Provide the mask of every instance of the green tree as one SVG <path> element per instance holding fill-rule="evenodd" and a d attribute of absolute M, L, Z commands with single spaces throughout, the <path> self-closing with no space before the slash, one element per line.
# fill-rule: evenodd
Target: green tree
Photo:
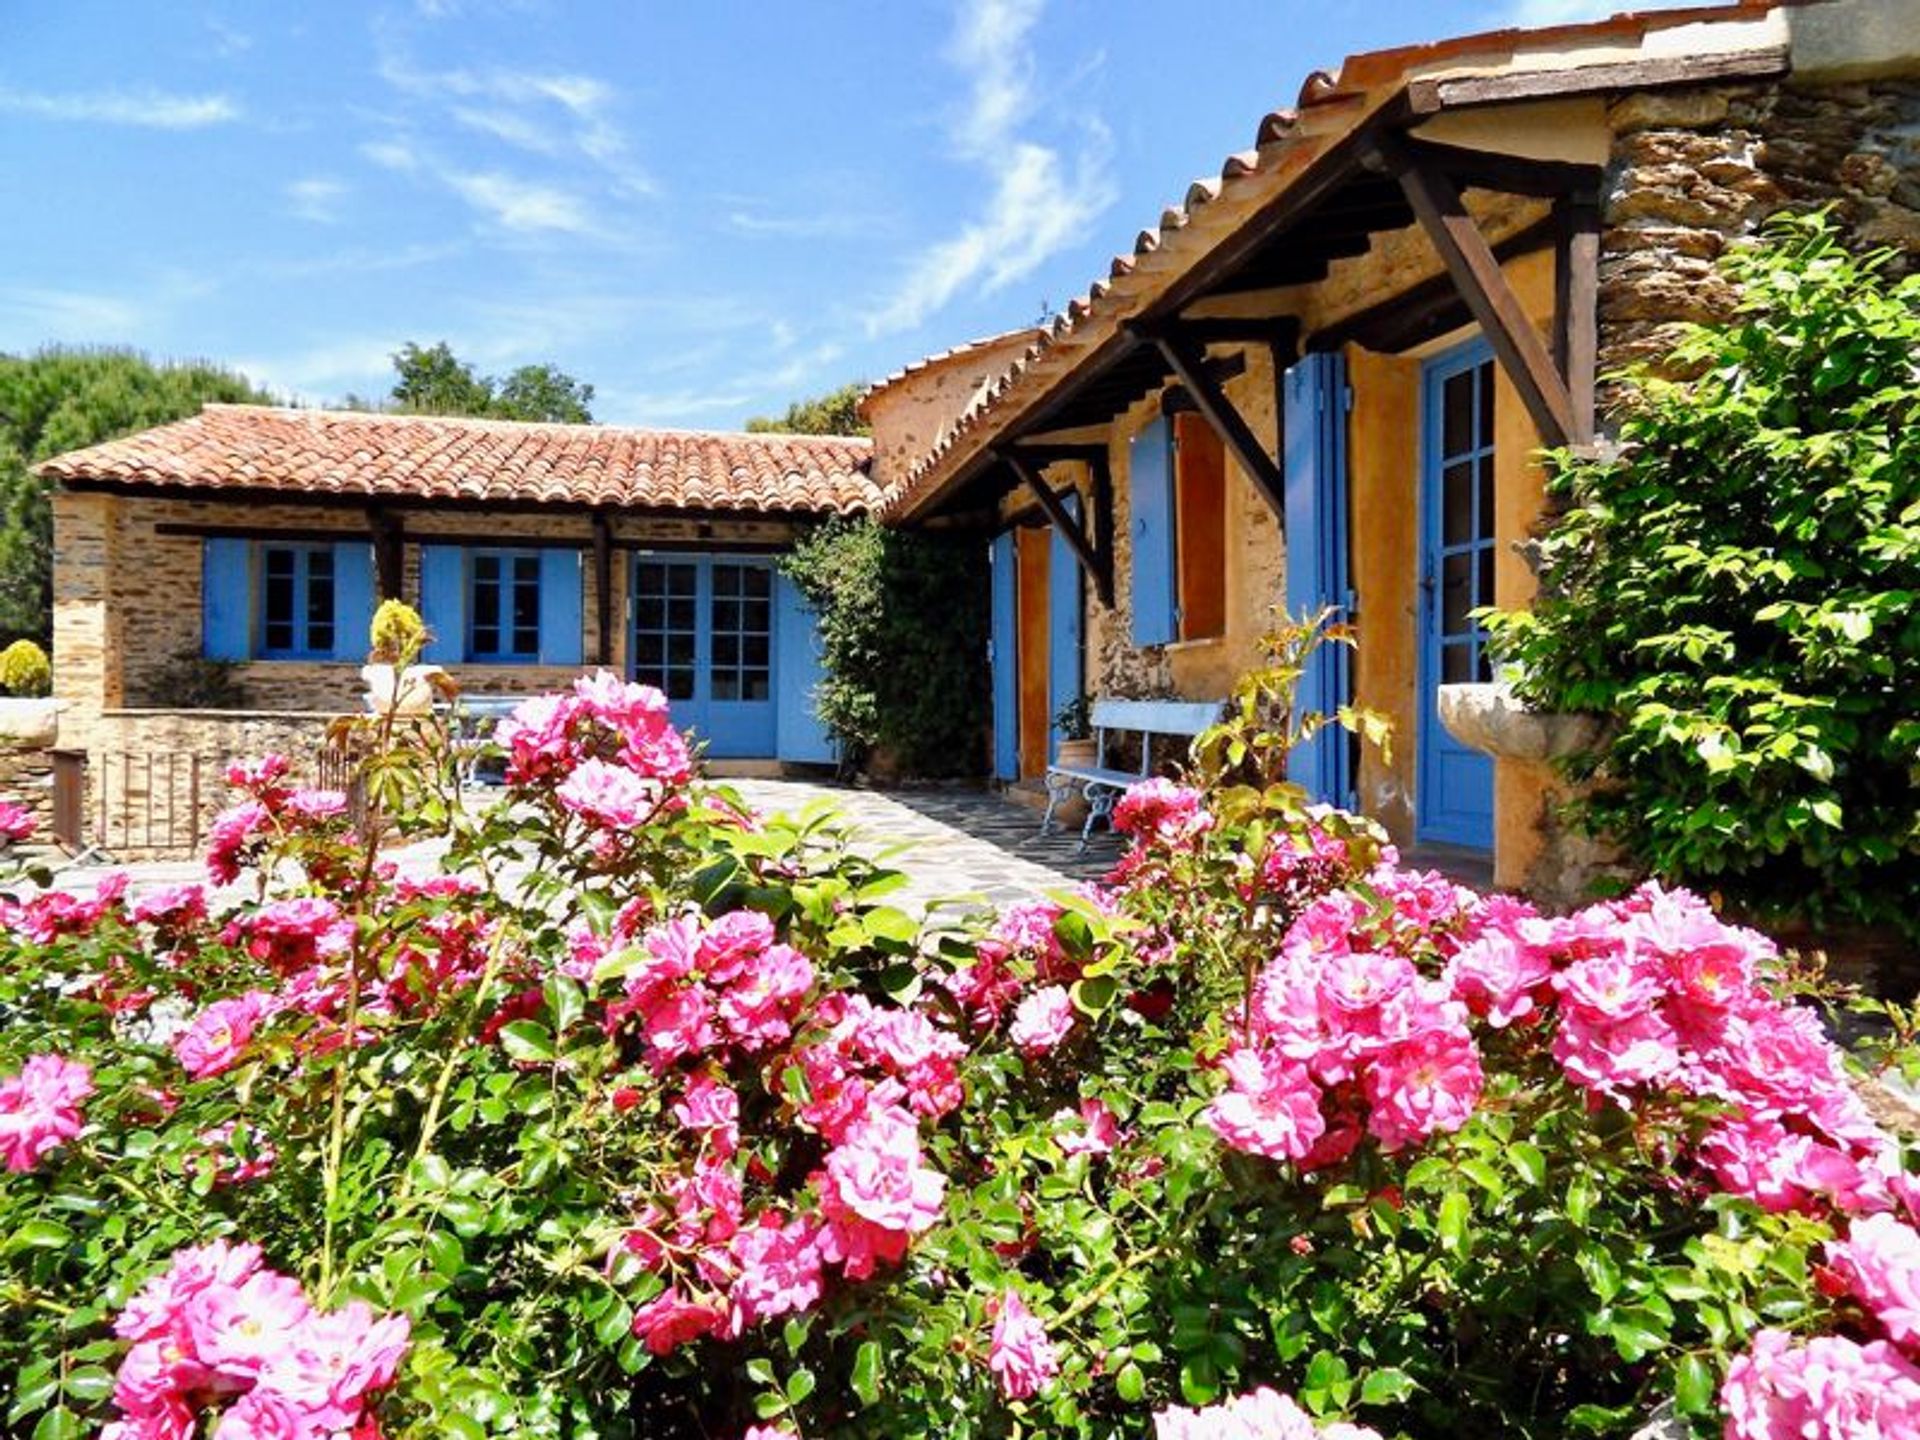
<path fill-rule="evenodd" d="M 1662 371 L 1640 370 L 1626 377 L 1617 456 L 1586 460 L 1562 452 L 1550 457 L 1556 493 L 1571 506 L 1544 540 L 1543 597 L 1532 612 L 1494 617 L 1502 656 L 1517 663 L 1520 696 L 1542 709 L 1599 713 L 1610 721 L 1604 743 L 1573 766 L 1576 777 L 1596 781 L 1575 812 L 1659 877 L 1715 888 L 1756 908 L 1920 927 L 1912 902 L 1920 890 L 1920 420 L 1920 277 L 1889 279 L 1890 252 L 1850 255 L 1827 217 L 1786 217 L 1722 264 L 1744 298 L 1729 322 L 1690 328 Z"/>
<path fill-rule="evenodd" d="M 270 403 L 271 398 L 240 375 L 207 363 L 157 364 L 130 350 L 49 348 L 29 356 L 0 356 L 0 578 L 0 645 L 20 637 L 50 645 L 52 528 L 47 486 L 30 473 L 31 465 L 59 453 L 195 414 L 208 401 Z"/>
<path fill-rule="evenodd" d="M 871 432 L 857 412 L 857 404 L 866 387 L 864 382 L 854 381 L 822 395 L 791 403 L 782 417 L 752 417 L 745 422 L 745 430 L 750 433 L 792 433 L 818 435 L 864 436 Z"/>
<path fill-rule="evenodd" d="M 472 364 L 459 359 L 445 340 L 425 348 L 410 341 L 391 357 L 398 376 L 390 394 L 395 407 L 409 413 L 585 424 L 594 421 L 590 409 L 595 387 L 577 380 L 549 364 L 522 365 L 500 380 L 478 374 Z"/>

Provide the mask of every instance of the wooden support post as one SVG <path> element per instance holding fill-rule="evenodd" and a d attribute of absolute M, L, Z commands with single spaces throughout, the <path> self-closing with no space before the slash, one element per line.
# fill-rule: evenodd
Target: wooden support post
<path fill-rule="evenodd" d="M 1015 451 L 995 451 L 996 455 L 1030 490 L 1053 526 L 1074 553 L 1084 572 L 1092 579 L 1102 604 L 1110 609 L 1113 604 L 1111 550 L 1106 551 L 1108 559 L 1104 561 L 1080 524 L 1067 510 L 1063 502 L 1028 460 Z"/>
<path fill-rule="evenodd" d="M 1146 331 L 1197 407 L 1253 483 L 1277 519 L 1284 523 L 1284 476 L 1276 460 L 1265 451 L 1250 427 L 1207 370 L 1204 351 L 1198 344 L 1162 331 Z"/>
<path fill-rule="evenodd" d="M 611 520 L 604 508 L 592 511 L 592 555 L 595 579 L 597 640 L 595 658 L 598 665 L 609 666 L 613 663 L 613 600 L 612 591 L 613 565 L 612 560 L 613 550 Z"/>
<path fill-rule="evenodd" d="M 1555 208 L 1559 224 L 1556 255 L 1555 359 L 1566 383 L 1572 412 L 1569 445 L 1591 445 L 1596 434 L 1596 401 L 1598 270 L 1602 222 L 1597 195 L 1590 192 L 1564 198 Z"/>
<path fill-rule="evenodd" d="M 1108 455 L 1103 447 L 1088 463 L 1091 482 L 1092 536 L 1094 548 L 1101 564 L 1094 577 L 1096 592 L 1104 605 L 1111 610 L 1114 603 L 1115 512 L 1113 480 Z"/>
<path fill-rule="evenodd" d="M 1577 427 L 1568 387 L 1507 281 L 1491 248 L 1462 203 L 1458 189 L 1449 178 L 1422 165 L 1406 147 L 1387 137 L 1378 142 L 1385 166 L 1397 179 L 1409 203 L 1532 418 L 1544 444 L 1555 447 L 1571 443 Z"/>
<path fill-rule="evenodd" d="M 403 599 L 403 533 L 400 519 L 382 506 L 369 506 L 368 517 L 373 539 L 377 588 L 381 599 Z"/>

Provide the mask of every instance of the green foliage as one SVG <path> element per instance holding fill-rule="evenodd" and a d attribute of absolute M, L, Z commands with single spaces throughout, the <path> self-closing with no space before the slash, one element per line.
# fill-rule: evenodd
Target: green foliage
<path fill-rule="evenodd" d="M 927 776 L 976 775 L 983 764 L 988 696 L 984 654 L 988 598 L 976 540 L 897 530 L 861 519 L 830 522 L 803 538 L 783 564 L 818 615 L 825 673 L 816 698 L 819 712 L 854 764 L 881 750 L 908 773 Z"/>
<path fill-rule="evenodd" d="M 479 375 L 471 364 L 459 359 L 444 340 L 426 348 L 410 341 L 391 357 L 398 376 L 390 393 L 397 408 L 409 413 L 584 424 L 594 421 L 590 409 L 595 389 L 548 364 L 524 365 L 498 379 Z"/>
<path fill-rule="evenodd" d="M 20 639 L 0 650 L 0 691 L 15 696 L 37 697 L 50 694 L 52 678 L 50 662 L 44 650 L 30 639 Z"/>
<path fill-rule="evenodd" d="M 819 396 L 792 402 L 781 417 L 750 417 L 743 426 L 748 433 L 793 433 L 813 435 L 863 436 L 871 432 L 858 413 L 857 404 L 866 388 L 863 382 L 855 381 Z"/>
<path fill-rule="evenodd" d="M 129 350 L 50 348 L 29 356 L 0 356 L 0 640 L 30 637 L 45 647 L 51 644 L 52 521 L 46 486 L 30 473 L 29 466 L 52 456 L 194 414 L 208 401 L 266 403 L 272 399 L 238 375 L 205 363 L 157 364 Z"/>
<path fill-rule="evenodd" d="M 1799 906 L 1814 917 L 1920 926 L 1911 898 L 1920 887 L 1920 373 L 1920 278 L 1887 279 L 1888 254 L 1849 255 L 1826 216 L 1778 219 L 1759 244 L 1733 252 L 1722 264 L 1744 299 L 1729 323 L 1690 328 L 1662 373 L 1642 368 L 1628 376 L 1616 459 L 1550 456 L 1553 492 L 1571 506 L 1544 542 L 1543 597 L 1530 614 L 1495 615 L 1491 622 L 1502 657 L 1518 665 L 1517 692 L 1542 710 L 1597 712 L 1612 721 L 1607 739 L 1572 772 L 1597 783 L 1575 812 L 1657 875 L 1712 886 L 1763 911 Z"/>

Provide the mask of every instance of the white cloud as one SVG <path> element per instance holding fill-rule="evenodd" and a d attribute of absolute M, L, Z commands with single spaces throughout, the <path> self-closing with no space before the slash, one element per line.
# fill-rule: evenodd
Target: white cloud
<path fill-rule="evenodd" d="M 217 17 L 203 17 L 203 23 L 212 37 L 212 53 L 219 58 L 234 58 L 252 49 L 253 41 L 251 36 L 225 23 Z"/>
<path fill-rule="evenodd" d="M 950 127 L 955 154 L 984 171 L 992 185 L 982 214 L 949 238 L 929 247 L 916 259 L 891 297 L 866 317 L 870 336 L 912 328 L 973 284 L 990 293 L 1026 277 L 1051 256 L 1079 240 L 1090 221 L 1113 202 L 1116 191 L 1108 171 L 1109 141 L 1104 127 L 1090 119 L 1082 121 L 1083 149 L 1070 162 L 1058 148 L 1022 134 L 1036 104 L 1035 66 L 1028 39 L 1040 15 L 1043 0 L 977 0 L 963 9 L 948 58 L 969 78 L 968 102 Z"/>
<path fill-rule="evenodd" d="M 20 339 L 5 341 L 5 348 L 53 343 L 124 343 L 135 335 L 148 317 L 138 304 L 118 296 L 45 287 L 20 286 L 0 288 L 0 340 L 10 335 Z"/>
<path fill-rule="evenodd" d="M 597 228 L 586 205 L 577 196 L 558 188 L 520 179 L 498 171 L 448 174 L 446 179 L 460 197 L 504 229 L 523 232 L 556 231 L 579 234 L 593 234 Z"/>
<path fill-rule="evenodd" d="M 336 223 L 340 218 L 340 204 L 348 193 L 349 187 L 339 180 L 326 177 L 308 177 L 288 184 L 285 188 L 290 213 L 299 218 L 319 223 Z"/>
<path fill-rule="evenodd" d="M 367 142 L 360 146 L 360 153 L 371 162 L 389 170 L 405 172 L 417 169 L 420 163 L 418 155 L 408 143 L 397 140 Z"/>
<path fill-rule="evenodd" d="M 452 118 L 466 127 L 492 136 L 518 148 L 546 155 L 558 153 L 563 147 L 562 142 L 547 130 L 525 116 L 510 110 L 456 106 L 451 110 Z"/>
<path fill-rule="evenodd" d="M 59 94 L 28 92 L 0 87 L 0 109 L 55 120 L 101 123 L 176 130 L 199 128 L 237 120 L 242 112 L 238 104 L 225 95 L 190 96 L 169 94 L 148 89 Z"/>

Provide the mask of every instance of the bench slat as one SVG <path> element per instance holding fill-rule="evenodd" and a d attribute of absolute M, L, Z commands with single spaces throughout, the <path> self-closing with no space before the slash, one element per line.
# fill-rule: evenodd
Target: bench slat
<path fill-rule="evenodd" d="M 1138 700 L 1097 699 L 1092 708 L 1092 724 L 1096 729 L 1128 731 L 1168 735 L 1196 735 L 1218 722 L 1224 703 L 1217 701 Z"/>

